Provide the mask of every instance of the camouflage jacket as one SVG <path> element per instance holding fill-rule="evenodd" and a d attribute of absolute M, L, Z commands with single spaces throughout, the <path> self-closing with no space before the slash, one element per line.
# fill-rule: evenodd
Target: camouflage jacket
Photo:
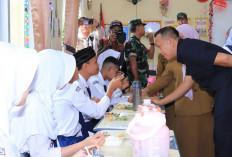
<path fill-rule="evenodd" d="M 148 56 L 148 51 L 145 46 L 141 43 L 139 39 L 137 38 L 132 34 L 132 35 L 127 43 L 126 42 L 125 49 L 125 55 L 124 53 L 126 63 L 127 65 L 127 74 L 130 82 L 133 82 L 134 78 L 133 74 L 132 73 L 129 59 L 131 56 L 135 56 L 136 58 L 137 65 L 139 78 L 142 86 L 143 88 L 147 86 L 148 69 L 149 69 L 147 58 Z"/>

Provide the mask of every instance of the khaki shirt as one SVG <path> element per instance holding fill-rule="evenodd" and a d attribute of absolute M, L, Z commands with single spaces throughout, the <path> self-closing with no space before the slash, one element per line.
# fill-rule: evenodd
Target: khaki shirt
<path fill-rule="evenodd" d="M 175 114 L 178 115 L 184 116 L 195 115 L 201 115 L 209 112 L 212 111 L 213 103 L 213 98 L 209 93 L 202 89 L 201 89 L 197 83 L 194 83 L 192 90 L 193 90 L 193 100 L 191 100 L 187 97 L 183 96 L 177 100 L 175 102 Z M 168 63 L 161 77 L 160 77 L 152 84 L 148 88 L 152 91 L 156 90 L 158 91 L 163 88 L 164 88 L 168 85 L 170 85 L 174 82 L 174 87 L 177 88 L 183 81 L 182 64 L 177 62 L 176 59 L 175 59 L 168 61 Z M 156 86 L 154 85 L 156 82 Z"/>

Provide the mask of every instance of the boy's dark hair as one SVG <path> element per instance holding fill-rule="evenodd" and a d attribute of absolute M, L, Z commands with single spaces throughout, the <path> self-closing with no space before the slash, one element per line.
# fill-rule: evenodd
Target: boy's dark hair
<path fill-rule="evenodd" d="M 102 67 L 103 68 L 107 66 L 107 64 L 112 64 L 120 67 L 120 63 L 119 60 L 114 57 L 110 56 L 111 57 L 107 57 L 104 61 Z"/>
<path fill-rule="evenodd" d="M 171 37 L 175 39 L 181 38 L 179 37 L 179 33 L 174 27 L 168 26 L 166 27 L 164 27 L 157 31 L 154 36 L 155 38 L 159 33 L 161 35 L 162 39 L 166 40 L 167 39 L 170 37 Z"/>

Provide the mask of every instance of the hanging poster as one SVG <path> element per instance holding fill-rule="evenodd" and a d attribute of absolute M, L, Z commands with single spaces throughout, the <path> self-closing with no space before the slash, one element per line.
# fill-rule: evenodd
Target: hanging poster
<path fill-rule="evenodd" d="M 195 18 L 194 23 L 195 28 L 199 34 L 201 38 L 202 37 L 207 37 L 208 35 L 208 18 Z"/>

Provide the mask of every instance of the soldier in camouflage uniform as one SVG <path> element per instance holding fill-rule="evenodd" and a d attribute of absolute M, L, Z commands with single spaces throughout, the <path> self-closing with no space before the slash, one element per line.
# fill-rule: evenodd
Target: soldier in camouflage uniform
<path fill-rule="evenodd" d="M 133 82 L 135 80 L 140 80 L 143 89 L 147 86 L 147 80 L 149 68 L 147 59 L 153 59 L 154 53 L 154 39 L 152 33 L 149 33 L 148 36 L 150 43 L 150 49 L 148 49 L 140 42 L 140 38 L 145 35 L 145 31 L 144 27 L 145 23 L 142 23 L 141 19 L 134 19 L 129 22 L 129 28 L 132 34 L 132 35 L 129 40 L 126 44 L 125 47 L 125 60 L 127 64 L 127 75 L 129 79 L 130 82 Z"/>

